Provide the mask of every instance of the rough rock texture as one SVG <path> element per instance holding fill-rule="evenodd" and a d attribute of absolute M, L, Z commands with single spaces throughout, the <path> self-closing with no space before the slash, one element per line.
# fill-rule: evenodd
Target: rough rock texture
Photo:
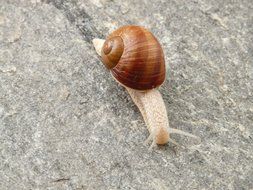
<path fill-rule="evenodd" d="M 125 189 L 253 189 L 253 47 L 253 0 L 232 1 L 206 0 L 181 1 L 119 0 L 45 0 L 41 2 L 37 0 L 0 0 L 0 189 Z M 125 90 L 116 83 L 100 62 L 92 46 L 91 41 L 93 37 L 104 37 L 111 31 L 124 24 L 135 24 L 147 27 L 158 37 L 164 49 L 168 66 L 168 78 L 161 90 L 166 103 L 171 126 L 198 135 L 202 140 L 201 144 L 187 137 L 173 135 L 174 139 L 188 148 L 176 148 L 171 145 L 160 147 L 151 152 L 142 142 L 147 138 L 148 132 L 138 110 Z"/>

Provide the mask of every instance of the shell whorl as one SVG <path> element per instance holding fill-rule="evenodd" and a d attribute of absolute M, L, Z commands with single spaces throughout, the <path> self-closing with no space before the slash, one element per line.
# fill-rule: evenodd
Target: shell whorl
<path fill-rule="evenodd" d="M 103 45 L 101 54 L 104 65 L 109 69 L 111 69 L 116 66 L 120 59 L 124 50 L 124 43 L 121 37 L 119 36 L 113 36 L 105 41 L 104 45 Z"/>
<path fill-rule="evenodd" d="M 136 26 L 123 26 L 110 34 L 106 40 L 103 46 L 101 54 L 102 54 L 102 60 L 106 67 L 110 69 L 112 74 L 117 81 L 123 85 L 130 88 L 138 90 L 147 90 L 158 87 L 164 82 L 165 78 L 165 64 L 163 51 L 160 44 L 154 36 L 149 31 L 142 27 Z"/>

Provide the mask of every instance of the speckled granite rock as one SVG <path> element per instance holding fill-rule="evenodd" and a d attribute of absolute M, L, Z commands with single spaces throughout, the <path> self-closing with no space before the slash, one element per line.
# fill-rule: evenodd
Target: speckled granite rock
<path fill-rule="evenodd" d="M 37 0 L 0 0 L 0 189 L 150 189 L 253 189 L 253 46 L 253 0 L 237 1 L 213 1 L 208 0 L 178 1 L 159 0 L 154 2 L 147 0 L 114 1 L 110 0 L 47 0 L 41 2 Z M 116 28 L 126 24 L 138 24 L 149 28 L 160 40 L 164 49 L 168 66 L 168 78 L 161 90 L 167 106 L 171 126 L 193 133 L 201 137 L 202 141 L 199 145 L 194 139 L 173 135 L 176 140 L 187 148 L 177 148 L 175 153 L 173 146 L 168 145 L 149 152 L 147 147 L 142 144 L 148 134 L 140 114 L 125 90 L 116 83 L 100 62 L 90 42 L 93 37 L 103 37 Z"/>

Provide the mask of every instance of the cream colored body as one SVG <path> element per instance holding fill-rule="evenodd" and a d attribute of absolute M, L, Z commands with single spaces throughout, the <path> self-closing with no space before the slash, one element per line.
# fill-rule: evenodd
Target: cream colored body
<path fill-rule="evenodd" d="M 177 144 L 175 141 L 170 138 L 169 134 L 171 133 L 175 133 L 184 135 L 189 136 L 195 138 L 199 138 L 194 135 L 175 129 L 169 127 L 169 123 L 166 109 L 165 104 L 161 95 L 158 89 L 154 89 L 145 91 L 140 91 L 129 88 L 124 86 L 126 88 L 134 102 L 136 104 L 140 111 L 143 117 L 148 129 L 150 133 L 150 135 L 147 140 L 146 143 L 147 143 L 152 140 L 152 144 L 151 147 L 152 147 L 156 144 L 166 144 L 167 142 L 171 142 L 175 144 Z M 94 39 L 93 42 L 96 51 L 101 57 L 101 50 L 105 40 L 99 39 Z"/>
<path fill-rule="evenodd" d="M 147 127 L 152 137 L 158 145 L 159 144 L 165 144 L 168 142 L 169 138 L 169 133 L 168 131 L 169 125 L 166 108 L 164 102 L 160 93 L 157 89 L 154 89 L 143 92 L 135 90 L 128 88 L 126 88 L 134 102 L 136 104 L 140 111 L 143 117 Z"/>

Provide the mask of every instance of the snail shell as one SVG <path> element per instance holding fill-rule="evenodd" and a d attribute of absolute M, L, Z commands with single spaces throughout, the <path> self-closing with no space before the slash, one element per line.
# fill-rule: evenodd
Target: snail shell
<path fill-rule="evenodd" d="M 165 64 L 163 51 L 158 41 L 151 32 L 142 27 L 136 26 L 123 26 L 110 34 L 107 38 L 102 48 L 101 57 L 104 64 L 111 72 L 114 77 L 118 82 L 127 87 L 138 90 L 147 90 L 155 88 L 159 86 L 164 82 L 165 78 Z"/>

